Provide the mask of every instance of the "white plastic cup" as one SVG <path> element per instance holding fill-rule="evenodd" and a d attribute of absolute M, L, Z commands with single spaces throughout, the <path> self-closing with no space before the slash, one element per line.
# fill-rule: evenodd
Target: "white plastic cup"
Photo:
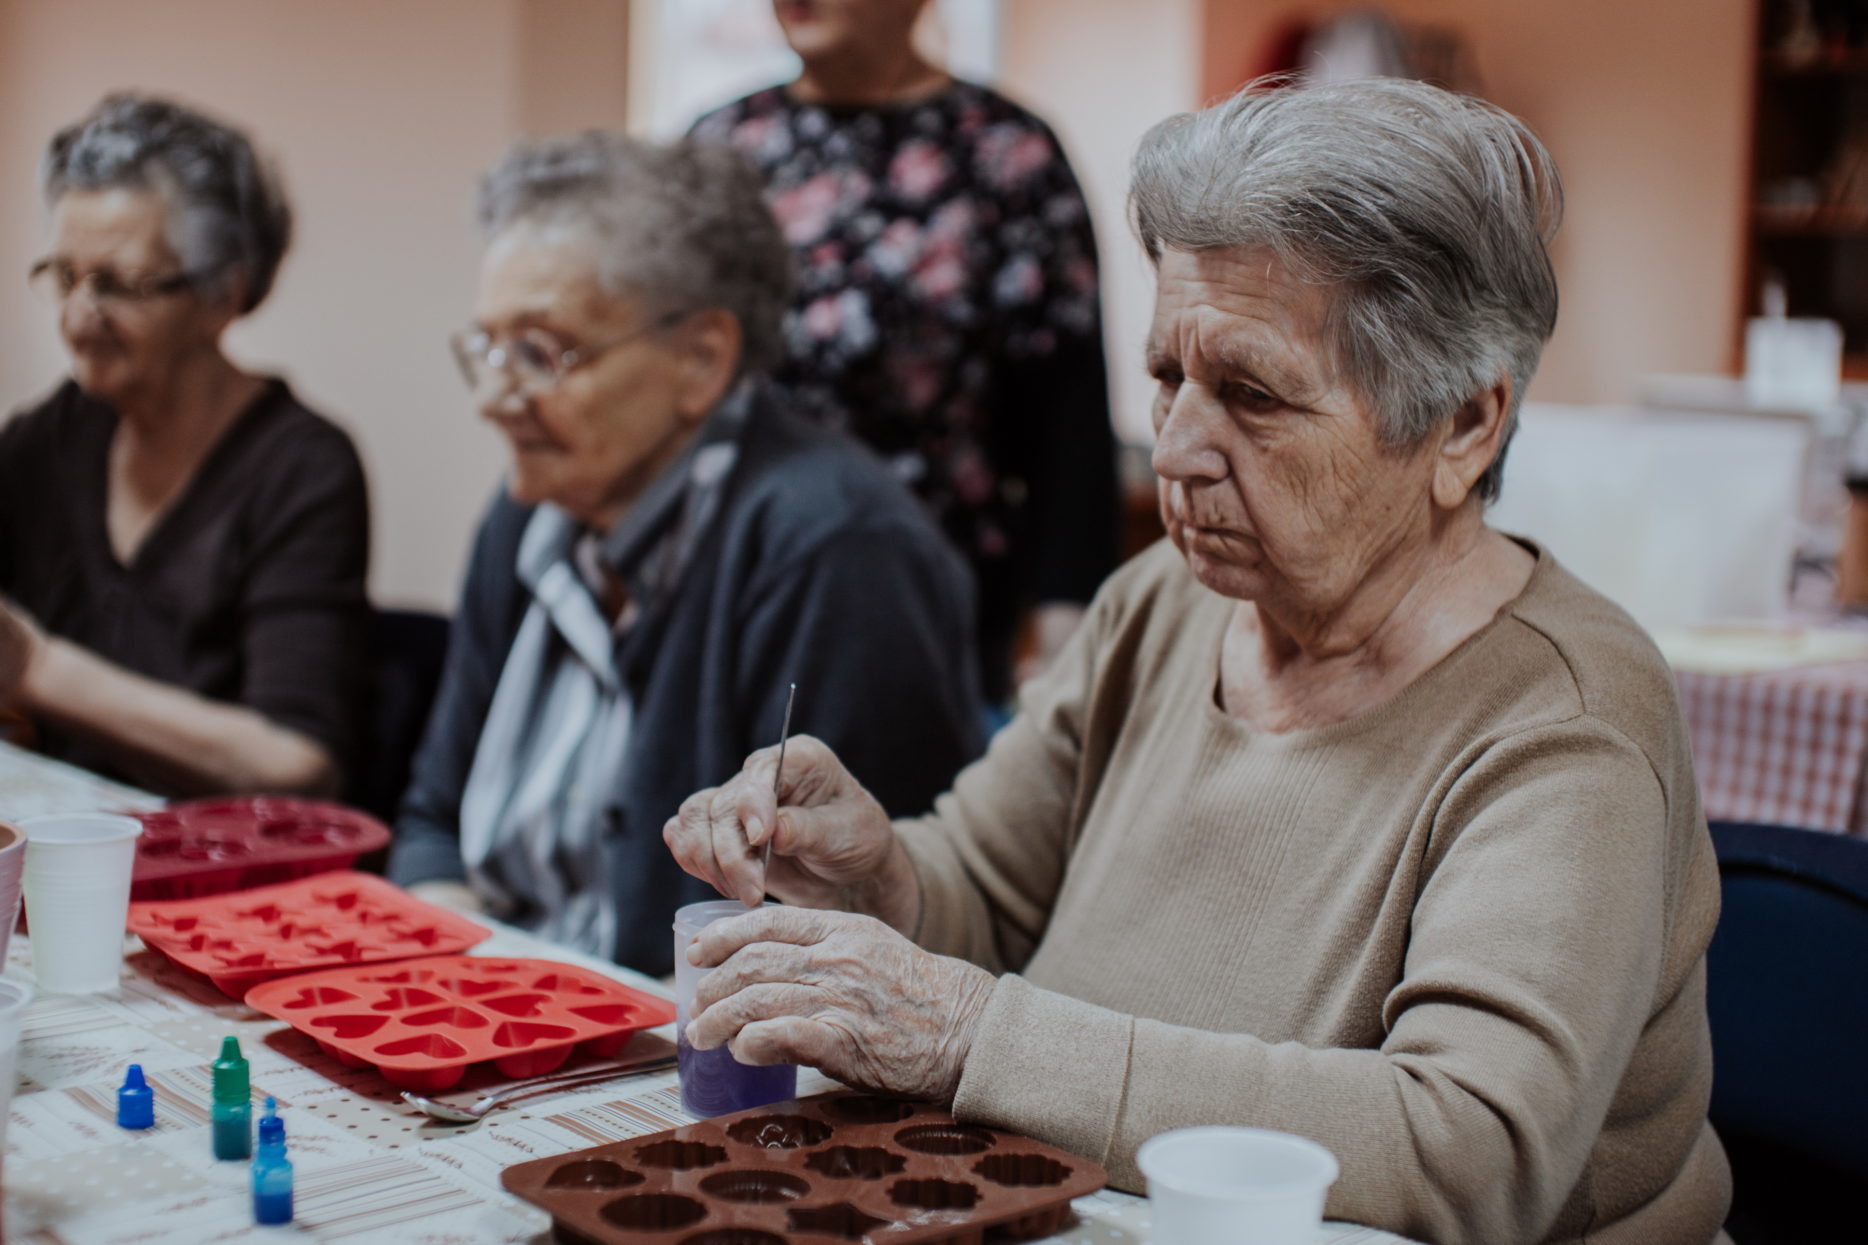
<path fill-rule="evenodd" d="M 674 956 L 676 968 L 677 1048 L 680 1087 L 684 1109 L 697 1118 L 709 1118 L 793 1098 L 796 1093 L 796 1065 L 751 1066 L 739 1063 L 725 1046 L 698 1052 L 687 1041 L 686 1032 L 700 980 L 710 971 L 690 964 L 685 956 L 690 944 L 708 925 L 752 911 L 736 900 L 713 900 L 688 905 L 676 910 L 674 921 Z"/>
<path fill-rule="evenodd" d="M 0 1155 L 4 1155 L 6 1123 L 17 1079 L 17 1062 L 25 1010 L 32 997 L 32 989 L 24 983 L 11 979 L 0 979 Z"/>
<path fill-rule="evenodd" d="M 140 823 L 132 817 L 100 814 L 42 816 L 21 823 L 27 835 L 23 888 L 30 931 L 33 968 L 40 991 L 50 994 L 103 993 L 117 988 L 123 957 L 123 941 Z"/>
<path fill-rule="evenodd" d="M 1178 1245 L 1313 1245 L 1319 1235 L 1326 1195 L 1339 1173 L 1339 1164 L 1327 1148 L 1300 1136 L 1254 1128 L 1211 1126 L 1175 1130 L 1152 1137 L 1139 1148 L 1136 1161 L 1147 1180 L 1153 1239 Z"/>

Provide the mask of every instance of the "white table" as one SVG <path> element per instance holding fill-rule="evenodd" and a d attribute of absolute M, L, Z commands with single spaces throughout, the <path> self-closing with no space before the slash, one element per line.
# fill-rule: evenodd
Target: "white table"
<path fill-rule="evenodd" d="M 686 1124 L 673 1072 L 533 1100 L 468 1132 L 431 1124 L 400 1102 L 374 1071 L 343 1068 L 306 1037 L 187 976 L 129 937 L 124 977 L 114 995 L 38 998 L 28 1010 L 4 1164 L 6 1239 L 28 1245 L 172 1245 L 295 1239 L 412 1245 L 550 1242 L 549 1216 L 502 1191 L 499 1172 L 514 1163 Z M 286 1120 L 296 1179 L 296 1222 L 287 1229 L 252 1225 L 247 1165 L 213 1161 L 209 1141 L 210 1063 L 227 1033 L 239 1035 L 256 1092 L 277 1097 Z M 144 805 L 153 798 L 0 745 L 0 816 Z M 1078 1222 L 1051 1240 L 1082 1245 L 1138 1245 L 1151 1240 L 1144 1199 L 1107 1191 L 1077 1200 Z M 635 972 L 540 941 L 516 929 L 485 921 L 496 934 L 473 953 L 568 960 L 666 998 L 666 987 Z M 141 1063 L 158 1096 L 158 1127 L 138 1134 L 114 1124 L 115 1091 L 129 1062 Z M 1378 1245 L 1402 1238 L 1352 1225 L 1330 1224 L 1320 1239 L 1332 1245 Z M 16 937 L 7 972 L 30 977 L 30 940 Z M 832 1086 L 816 1073 L 804 1073 L 800 1094 Z M 672 1041 L 672 1025 L 639 1042 Z"/>

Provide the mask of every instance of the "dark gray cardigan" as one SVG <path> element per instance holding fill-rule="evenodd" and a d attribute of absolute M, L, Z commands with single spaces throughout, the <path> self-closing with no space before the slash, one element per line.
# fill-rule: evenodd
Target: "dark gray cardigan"
<path fill-rule="evenodd" d="M 678 868 L 661 839 L 662 826 L 688 794 L 732 777 L 750 751 L 777 741 L 788 683 L 799 686 L 792 730 L 824 738 L 893 816 L 924 812 L 983 744 L 971 649 L 972 593 L 967 570 L 914 501 L 863 448 L 785 415 L 764 399 L 755 404 L 718 512 L 675 591 L 650 606 L 622 643 L 617 661 L 634 703 L 628 754 L 617 758 L 611 801 L 610 880 L 622 918 L 615 961 L 657 976 L 672 971 L 672 913 L 680 905 L 717 895 Z M 481 524 L 453 627 L 442 684 L 400 814 L 388 874 L 399 883 L 466 877 L 458 839 L 459 803 L 494 690 L 530 599 L 515 575 L 517 548 L 532 511 L 500 495 Z"/>

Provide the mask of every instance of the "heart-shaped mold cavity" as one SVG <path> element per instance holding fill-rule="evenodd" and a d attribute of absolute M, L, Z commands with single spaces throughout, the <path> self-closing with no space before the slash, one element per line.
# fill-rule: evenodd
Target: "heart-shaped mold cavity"
<path fill-rule="evenodd" d="M 512 1049 L 572 1039 L 577 1035 L 576 1030 L 565 1026 L 539 1023 L 506 1022 L 494 1030 L 491 1039 L 496 1046 Z"/>
<path fill-rule="evenodd" d="M 814 1153 L 806 1158 L 805 1165 L 807 1169 L 834 1179 L 850 1179 L 873 1180 L 901 1173 L 906 1165 L 906 1157 L 881 1147 L 834 1146 Z"/>
<path fill-rule="evenodd" d="M 314 847 L 348 845 L 358 837 L 354 829 L 338 824 L 313 824 L 300 827 L 287 840 L 292 847 Z"/>
<path fill-rule="evenodd" d="M 627 1170 L 608 1160 L 591 1159 L 567 1163 L 554 1170 L 546 1182 L 546 1187 L 578 1189 L 624 1189 L 643 1183 L 645 1177 L 640 1173 Z"/>
<path fill-rule="evenodd" d="M 758 1229 L 741 1227 L 726 1227 L 703 1232 L 683 1239 L 678 1245 L 791 1245 L 785 1237 Z"/>
<path fill-rule="evenodd" d="M 623 1003 L 601 1004 L 569 1008 L 571 1014 L 601 1025 L 622 1025 L 628 1023 L 637 1013 L 637 1009 L 631 1005 Z"/>
<path fill-rule="evenodd" d="M 979 1190 L 975 1185 L 935 1178 L 900 1180 L 888 1188 L 889 1198 L 898 1205 L 932 1211 L 968 1210 L 979 1202 Z"/>
<path fill-rule="evenodd" d="M 300 923 L 286 920 L 275 927 L 272 935 L 282 940 L 287 940 L 328 936 L 328 930 L 322 926 Z"/>
<path fill-rule="evenodd" d="M 276 922 L 282 915 L 282 910 L 275 904 L 264 904 L 259 907 L 236 913 L 237 918 L 247 920 L 254 920 L 269 923 Z"/>
<path fill-rule="evenodd" d="M 640 1147 L 633 1155 L 634 1161 L 648 1166 L 674 1170 L 686 1170 L 709 1167 L 726 1160 L 725 1148 L 703 1142 L 678 1140 L 670 1138 Z"/>
<path fill-rule="evenodd" d="M 600 1213 L 604 1220 L 621 1228 L 652 1232 L 679 1230 L 699 1222 L 707 1213 L 704 1204 L 692 1198 L 666 1193 L 624 1196 L 605 1205 Z"/>
<path fill-rule="evenodd" d="M 223 968 L 230 969 L 259 968 L 271 962 L 269 952 L 255 952 L 244 955 L 235 955 L 216 953 L 215 958 L 220 961 Z"/>
<path fill-rule="evenodd" d="M 442 1007 L 406 1016 L 402 1022 L 411 1027 L 429 1027 L 443 1025 L 456 1029 L 472 1029 L 483 1028 L 491 1022 L 477 1012 L 463 1007 Z"/>
<path fill-rule="evenodd" d="M 740 1120 L 728 1128 L 727 1135 L 733 1141 L 766 1149 L 789 1149 L 820 1144 L 831 1136 L 833 1128 L 821 1121 L 799 1115 L 763 1115 Z"/>
<path fill-rule="evenodd" d="M 551 1001 L 548 995 L 536 994 L 519 994 L 485 1001 L 482 1005 L 501 1014 L 516 1017 L 531 1017 L 539 1015 Z M 482 983 L 490 988 L 501 988 L 501 983 Z"/>
<path fill-rule="evenodd" d="M 700 1188 L 709 1195 L 727 1201 L 739 1203 L 774 1203 L 797 1200 L 809 1193 L 812 1185 L 798 1176 L 779 1171 L 735 1170 L 711 1174 L 700 1181 Z"/>
<path fill-rule="evenodd" d="M 356 907 L 362 901 L 359 893 L 355 891 L 344 891 L 340 892 L 321 894 L 316 894 L 312 897 L 317 902 L 326 904 L 340 911 L 348 911 Z"/>
<path fill-rule="evenodd" d="M 980 1153 L 993 1147 L 997 1141 L 996 1135 L 985 1129 L 968 1125 L 953 1123 L 925 1125 L 904 1129 L 894 1135 L 897 1144 L 920 1153 L 944 1156 L 954 1156 Z"/>
<path fill-rule="evenodd" d="M 304 827 L 306 823 L 294 817 L 285 817 L 264 821 L 258 828 L 259 835 L 266 839 L 281 839 L 288 838 Z"/>
<path fill-rule="evenodd" d="M 178 856 L 183 845 L 181 841 L 172 839 L 167 841 L 138 842 L 138 856 L 147 859 L 165 859 Z"/>
<path fill-rule="evenodd" d="M 314 1018 L 309 1022 L 312 1028 L 329 1030 L 333 1038 L 341 1040 L 360 1039 L 372 1035 L 389 1023 L 389 1017 L 379 1015 L 341 1014 Z"/>
<path fill-rule="evenodd" d="M 567 974 L 552 973 L 538 978 L 530 984 L 531 989 L 548 991 L 562 995 L 573 994 L 593 995 L 603 993 L 603 991 Z"/>
<path fill-rule="evenodd" d="M 170 917 L 158 914 L 153 914 L 149 919 L 155 924 L 167 926 L 173 931 L 177 933 L 187 932 L 195 929 L 200 923 L 200 918 L 192 916 L 178 917 Z"/>
<path fill-rule="evenodd" d="M 296 996 L 280 1005 L 286 1009 L 299 1009 L 316 1006 L 322 1006 L 349 1001 L 357 997 L 354 993 L 330 986 L 305 987 Z"/>
<path fill-rule="evenodd" d="M 423 1034 L 386 1043 L 375 1048 L 375 1054 L 388 1057 L 417 1056 L 439 1059 L 456 1059 L 466 1054 L 465 1047 L 440 1034 Z"/>
<path fill-rule="evenodd" d="M 473 968 L 479 973 L 486 974 L 513 974 L 528 970 L 531 965 L 506 961 L 488 960 L 475 961 Z"/>
<path fill-rule="evenodd" d="M 987 1156 L 974 1165 L 973 1172 L 997 1184 L 1009 1187 L 1046 1187 L 1061 1184 L 1071 1173 L 1071 1168 L 1049 1156 L 1036 1154 L 1001 1153 Z"/>
<path fill-rule="evenodd" d="M 412 942 L 421 946 L 430 947 L 435 946 L 441 936 L 441 931 L 434 926 L 425 926 L 394 935 L 397 941 Z"/>
<path fill-rule="evenodd" d="M 787 1209 L 788 1227 L 791 1231 L 833 1236 L 851 1240 L 862 1240 L 870 1233 L 893 1222 L 866 1213 L 849 1203 L 845 1202 L 821 1207 L 805 1208 L 791 1208 Z"/>
<path fill-rule="evenodd" d="M 248 854 L 252 848 L 245 840 L 214 836 L 203 836 L 184 840 L 180 844 L 179 854 L 182 859 L 206 861 L 212 861 L 236 858 Z"/>
<path fill-rule="evenodd" d="M 419 975 L 407 970 L 390 973 L 372 974 L 355 978 L 360 981 L 382 984 L 401 984 L 408 983 L 418 980 L 427 980 L 428 975 L 425 971 Z"/>
<path fill-rule="evenodd" d="M 382 1011 L 389 1011 L 440 1004 L 446 1001 L 442 996 L 431 991 L 412 987 L 400 987 L 388 990 L 382 999 L 371 1005 L 373 1010 Z"/>
<path fill-rule="evenodd" d="M 829 1099 L 822 1104 L 826 1112 L 845 1122 L 860 1124 L 884 1124 L 898 1122 L 915 1113 L 917 1107 L 911 1102 L 899 1099 L 865 1095 L 857 1095 Z"/>
<path fill-rule="evenodd" d="M 383 950 L 378 944 L 361 942 L 353 939 L 319 945 L 314 943 L 311 949 L 322 955 L 339 958 L 347 962 L 355 961 Z"/>
<path fill-rule="evenodd" d="M 481 981 L 471 978 L 439 979 L 433 983 L 437 988 L 446 990 L 464 998 L 474 998 L 496 991 L 510 989 L 510 983 Z"/>

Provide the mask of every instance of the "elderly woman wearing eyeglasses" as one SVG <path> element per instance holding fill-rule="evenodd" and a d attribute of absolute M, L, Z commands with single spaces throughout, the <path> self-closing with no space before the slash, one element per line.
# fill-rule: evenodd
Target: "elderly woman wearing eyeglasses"
<path fill-rule="evenodd" d="M 924 807 L 981 745 L 970 661 L 971 588 L 963 565 L 911 497 L 860 447 L 791 416 L 761 380 L 781 351 L 780 316 L 791 288 L 790 256 L 752 170 L 726 146 L 659 146 L 596 132 L 518 145 L 482 182 L 478 213 L 488 241 L 479 276 L 476 323 L 453 342 L 476 406 L 510 443 L 511 473 L 484 521 L 470 560 L 441 691 L 399 823 L 389 874 L 426 897 L 491 912 L 561 942 L 659 975 L 671 969 L 669 922 L 675 907 L 710 894 L 663 850 L 660 827 L 692 789 L 732 776 L 747 750 L 778 738 L 789 685 L 798 686 L 794 728 L 832 737 L 853 773 L 883 806 L 904 812 Z"/>
<path fill-rule="evenodd" d="M 171 794 L 251 791 L 336 792 L 355 737 L 363 671 L 369 522 L 364 475 L 347 435 L 299 403 L 283 381 L 244 372 L 221 352 L 222 333 L 266 298 L 290 237 L 290 209 L 244 135 L 194 111 L 146 96 L 116 95 L 51 140 L 41 171 L 52 236 L 50 253 L 31 268 L 31 287 L 55 307 L 72 374 L 50 397 L 0 427 L 0 709 L 23 714 L 45 752 Z"/>

